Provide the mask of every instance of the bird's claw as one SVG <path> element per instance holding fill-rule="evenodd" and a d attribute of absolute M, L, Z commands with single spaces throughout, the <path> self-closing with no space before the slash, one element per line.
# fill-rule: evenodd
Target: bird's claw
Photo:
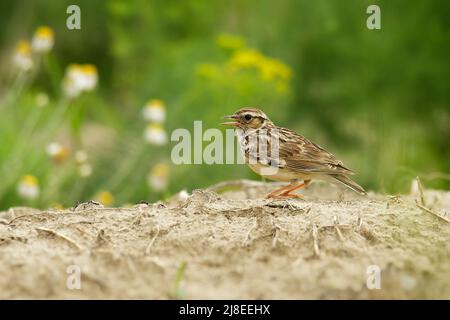
<path fill-rule="evenodd" d="M 303 195 L 297 194 L 288 194 L 272 195 L 270 194 L 265 197 L 267 199 L 300 199 L 304 200 L 304 199 Z"/>

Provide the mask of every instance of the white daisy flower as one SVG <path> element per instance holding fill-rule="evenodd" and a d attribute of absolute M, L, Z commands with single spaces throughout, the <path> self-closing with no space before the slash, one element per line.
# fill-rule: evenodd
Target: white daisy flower
<path fill-rule="evenodd" d="M 91 176 L 92 172 L 92 166 L 90 164 L 86 163 L 85 163 L 81 165 L 80 165 L 78 169 L 78 170 L 80 177 L 85 178 Z"/>
<path fill-rule="evenodd" d="M 16 45 L 16 49 L 13 57 L 13 61 L 16 67 L 22 71 L 29 71 L 33 66 L 33 61 L 31 55 L 31 49 L 30 44 L 26 41 L 21 41 Z"/>
<path fill-rule="evenodd" d="M 84 163 L 88 160 L 88 156 L 86 152 L 87 151 L 81 150 L 77 150 L 75 154 L 75 158 L 76 162 L 80 164 Z"/>
<path fill-rule="evenodd" d="M 17 191 L 18 193 L 22 198 L 31 200 L 35 199 L 39 197 L 40 191 L 37 178 L 35 176 L 31 175 L 27 175 L 23 176 L 19 183 L 17 187 Z"/>
<path fill-rule="evenodd" d="M 169 169 L 168 165 L 164 164 L 161 163 L 156 165 L 152 168 L 150 173 L 148 176 L 148 183 L 151 189 L 158 192 L 166 190 L 168 186 L 169 180 Z"/>
<path fill-rule="evenodd" d="M 181 201 L 186 201 L 189 197 L 189 193 L 184 189 L 182 190 L 178 193 L 178 199 Z"/>
<path fill-rule="evenodd" d="M 166 116 L 166 112 L 164 103 L 160 100 L 155 99 L 147 102 L 143 109 L 143 116 L 146 121 L 148 121 L 158 123 L 163 123 L 165 120 Z"/>
<path fill-rule="evenodd" d="M 63 80 L 63 90 L 65 94 L 68 98 L 74 98 L 80 95 L 82 93 L 81 92 L 80 88 L 76 86 L 75 82 L 74 80 L 67 77 L 66 76 Z"/>
<path fill-rule="evenodd" d="M 49 52 L 52 48 L 54 44 L 54 34 L 53 30 L 49 27 L 45 26 L 40 26 L 42 27 L 37 28 L 33 37 L 31 46 L 32 46 L 33 51 L 37 52 L 38 53 L 44 53 Z"/>
<path fill-rule="evenodd" d="M 76 64 L 72 64 L 67 67 L 65 76 L 63 82 L 63 87 L 64 91 L 69 98 L 74 98 L 83 92 L 87 91 L 91 91 L 97 86 L 98 80 L 98 75 L 97 70 L 95 66 L 91 64 L 80 65 Z"/>
<path fill-rule="evenodd" d="M 80 85 L 83 91 L 92 91 L 97 86 L 98 80 L 98 74 L 97 69 L 94 65 L 90 64 L 86 64 L 81 66 L 82 76 L 79 80 L 80 81 L 79 85 Z"/>
<path fill-rule="evenodd" d="M 46 148 L 46 152 L 49 156 L 50 158 L 56 162 L 61 162 L 65 160 L 69 154 L 69 150 L 68 149 L 57 142 L 51 142 L 53 143 L 48 144 Z"/>
<path fill-rule="evenodd" d="M 144 133 L 144 137 L 147 142 L 151 144 L 160 146 L 166 144 L 168 140 L 167 135 L 164 129 L 158 124 L 149 124 L 146 128 Z"/>

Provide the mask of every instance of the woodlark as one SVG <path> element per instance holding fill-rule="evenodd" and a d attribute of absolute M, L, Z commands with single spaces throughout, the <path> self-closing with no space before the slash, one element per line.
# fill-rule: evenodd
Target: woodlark
<path fill-rule="evenodd" d="M 325 180 L 334 183 L 340 183 L 360 194 L 365 195 L 366 193 L 363 188 L 346 176 L 355 173 L 344 166 L 341 161 L 318 145 L 291 130 L 276 126 L 261 110 L 253 108 L 244 108 L 237 111 L 232 115 L 223 118 L 234 120 L 222 124 L 236 127 L 238 139 L 245 161 L 253 171 L 269 179 L 290 182 L 286 186 L 277 189 L 268 194 L 267 198 L 296 198 L 301 196 L 292 192 L 309 184 L 312 179 Z"/>

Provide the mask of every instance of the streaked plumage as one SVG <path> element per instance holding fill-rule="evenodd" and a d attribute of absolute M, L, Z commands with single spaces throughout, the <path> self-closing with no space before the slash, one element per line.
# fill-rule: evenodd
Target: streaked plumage
<path fill-rule="evenodd" d="M 345 167 L 342 162 L 332 154 L 303 136 L 289 129 L 275 126 L 272 121 L 260 110 L 253 108 L 244 108 L 225 118 L 235 120 L 224 124 L 236 127 L 239 142 L 246 162 L 255 172 L 273 180 L 289 181 L 290 184 L 269 194 L 269 197 L 296 197 L 297 195 L 289 193 L 306 185 L 313 179 L 327 180 L 331 182 L 339 182 L 361 194 L 366 194 L 363 188 L 346 176 L 353 175 L 353 171 Z M 272 168 L 277 170 L 267 170 Z"/>

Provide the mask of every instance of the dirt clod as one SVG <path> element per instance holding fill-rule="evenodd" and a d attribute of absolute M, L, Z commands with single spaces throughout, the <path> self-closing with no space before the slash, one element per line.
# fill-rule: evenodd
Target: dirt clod
<path fill-rule="evenodd" d="M 306 298 L 312 299 L 349 298 L 450 298 L 450 224 L 432 212 L 447 216 L 450 206 L 450 192 L 423 190 L 419 200 L 429 206 L 429 212 L 416 206 L 417 194 L 391 197 L 374 194 L 364 197 L 324 185 L 312 185 L 304 191 L 304 200 L 270 200 L 263 197 L 272 185 L 250 182 L 242 185 L 247 190 L 228 190 L 218 194 L 225 184 L 206 190 L 198 190 L 188 197 L 170 199 L 170 203 L 156 205 L 143 203 L 131 208 L 104 208 L 95 204 L 78 205 L 77 210 L 44 211 L 28 208 L 14 208 L 0 213 L 0 298 L 126 298 L 165 299 L 173 296 L 174 288 L 183 293 L 183 298 L 289 299 Z M 369 272 L 376 265 L 381 271 L 381 288 L 370 290 L 367 286 Z M 76 276 L 74 266 L 79 268 L 81 288 L 68 288 L 68 277 Z"/>

